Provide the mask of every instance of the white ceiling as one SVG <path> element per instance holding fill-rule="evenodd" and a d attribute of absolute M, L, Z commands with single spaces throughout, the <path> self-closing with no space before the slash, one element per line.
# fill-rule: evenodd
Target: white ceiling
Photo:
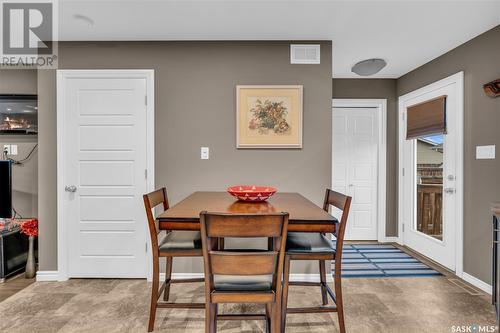
<path fill-rule="evenodd" d="M 359 77 L 349 70 L 354 63 L 369 58 L 383 58 L 388 62 L 387 67 L 372 77 L 396 78 L 437 57 L 478 35 L 500 24 L 500 0 L 478 1 L 431 1 L 421 0 L 377 1 L 373 0 L 363 1 L 262 1 L 255 0 L 197 1 L 141 0 L 129 1 L 107 0 L 94 1 L 88 0 L 60 0 L 59 14 L 60 40 L 331 40 L 333 44 L 333 76 L 338 78 Z M 90 17 L 92 23 L 74 16 Z"/>

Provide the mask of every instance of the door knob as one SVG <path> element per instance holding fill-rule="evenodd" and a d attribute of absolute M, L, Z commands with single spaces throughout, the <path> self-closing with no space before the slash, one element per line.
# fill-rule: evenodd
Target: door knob
<path fill-rule="evenodd" d="M 65 186 L 65 190 L 66 192 L 70 192 L 73 193 L 77 191 L 77 187 L 73 185 L 69 186 L 67 186 L 69 185 Z"/>
<path fill-rule="evenodd" d="M 444 188 L 444 192 L 447 193 L 451 194 L 455 192 L 455 189 L 453 188 Z"/>

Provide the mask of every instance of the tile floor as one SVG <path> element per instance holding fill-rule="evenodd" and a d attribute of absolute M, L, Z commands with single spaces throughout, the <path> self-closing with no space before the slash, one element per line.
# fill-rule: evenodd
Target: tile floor
<path fill-rule="evenodd" d="M 490 296 L 457 278 L 440 266 L 405 247 L 394 245 L 445 275 L 432 277 L 398 278 L 343 278 L 347 332 L 352 333 L 416 333 L 427 332 L 431 333 L 452 332 L 454 326 L 470 326 L 473 332 L 474 325 L 488 326 L 488 332 L 492 332 L 491 325 L 496 329 L 495 314 L 490 301 Z M 64 282 L 32 282 L 21 275 L 0 285 L 0 332 L 21 333 L 89 332 L 93 333 L 134 332 L 147 332 L 150 284 L 143 280 L 91 279 L 74 279 Z M 181 333 L 204 332 L 204 314 L 203 310 L 171 309 L 158 309 L 155 332 Z M 338 332 L 336 314 L 288 315 L 286 332 Z M 289 306 L 319 305 L 320 297 L 319 288 L 308 288 L 291 286 Z M 202 302 L 204 289 L 201 283 L 172 286 L 171 300 L 180 302 L 193 301 Z M 264 332 L 263 322 L 253 321 L 221 321 L 218 325 L 218 332 Z M 253 305 L 222 306 L 222 312 L 255 312 L 264 311 L 261 307 Z"/>
<path fill-rule="evenodd" d="M 386 333 L 423 332 L 452 332 L 452 325 L 495 325 L 495 317 L 488 295 L 463 287 L 460 283 L 445 276 L 434 277 L 404 278 L 359 278 L 343 279 L 347 332 L 382 332 Z M 130 280 L 77 279 L 64 282 L 36 282 L 0 303 L 0 332 L 73 332 L 111 333 L 116 332 L 146 332 L 149 300 L 149 286 L 145 280 Z M 202 310 L 160 309 L 157 316 L 155 332 L 204 332 L 204 314 Z M 337 332 L 338 328 L 335 314 L 311 314 L 307 315 L 289 315 L 287 323 L 287 332 Z M 189 285 L 174 285 L 171 293 L 173 301 L 203 300 L 203 284 L 198 283 Z M 218 332 L 264 332 L 263 322 L 253 321 L 228 321 L 219 323 Z M 291 287 L 290 306 L 317 303 L 320 297 L 318 288 Z M 257 305 L 225 306 L 222 311 L 231 312 L 248 312 L 261 310 Z M 185 297 L 178 296 L 181 289 Z"/>
<path fill-rule="evenodd" d="M 0 302 L 8 298 L 13 295 L 22 290 L 31 284 L 34 283 L 35 279 L 26 279 L 24 276 L 24 272 L 14 277 L 11 277 L 0 283 Z M 1 319 L 1 314 L 0 317 Z"/>

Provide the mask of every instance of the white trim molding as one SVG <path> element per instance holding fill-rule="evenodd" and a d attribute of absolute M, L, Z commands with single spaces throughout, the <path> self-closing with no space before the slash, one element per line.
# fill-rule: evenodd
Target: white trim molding
<path fill-rule="evenodd" d="M 491 295 L 492 293 L 492 286 L 481 280 L 463 271 L 462 275 L 462 279 L 467 282 L 487 293 Z"/>
<path fill-rule="evenodd" d="M 172 273 L 172 279 L 191 279 L 204 278 L 204 273 Z M 161 273 L 159 274 L 160 278 L 160 282 L 164 281 L 165 279 L 165 273 Z"/>
<path fill-rule="evenodd" d="M 69 279 L 68 270 L 68 234 L 66 223 L 63 223 L 64 211 L 65 207 L 64 202 L 64 184 L 60 181 L 65 178 L 64 155 L 64 142 L 63 138 L 65 122 L 64 101 L 63 99 L 66 94 L 65 80 L 73 78 L 91 78 L 108 77 L 112 76 L 116 78 L 144 78 L 146 81 L 146 133 L 147 137 L 146 139 L 147 191 L 153 191 L 155 184 L 154 156 L 155 148 L 155 102 L 154 69 L 104 69 L 100 70 L 57 70 L 57 106 L 56 110 L 57 118 L 57 198 L 58 205 L 57 210 L 57 254 L 58 268 L 57 281 L 65 281 Z M 152 273 L 152 266 L 151 268 L 152 256 L 148 250 L 147 259 L 146 273 L 145 277 L 150 278 Z M 149 232 L 145 231 L 145 240 L 148 244 L 148 249 L 152 247 L 150 245 Z M 48 278 L 42 273 L 39 278 Z"/>
<path fill-rule="evenodd" d="M 58 281 L 59 281 L 59 272 L 57 271 L 37 271 L 36 276 L 36 281 L 39 282 Z"/>
<path fill-rule="evenodd" d="M 320 278 L 319 274 L 290 274 L 290 281 L 296 281 L 315 282 L 319 282 Z M 172 279 L 187 279 L 200 278 L 204 278 L 204 273 L 172 273 Z M 332 282 L 333 279 L 331 274 L 327 274 L 327 282 Z M 160 273 L 160 282 L 165 280 L 165 273 Z"/>
<path fill-rule="evenodd" d="M 59 271 L 38 271 L 36 277 L 37 282 L 62 281 L 59 276 Z M 320 280 L 319 274 L 290 274 L 290 281 L 298 281 L 315 282 L 319 282 Z M 183 279 L 204 278 L 204 273 L 173 273 L 172 276 L 173 279 Z M 327 282 L 332 282 L 333 279 L 331 274 L 327 274 Z M 165 273 L 160 273 L 160 281 L 165 281 Z"/>
<path fill-rule="evenodd" d="M 405 102 L 411 100 L 418 98 L 426 94 L 431 94 L 435 91 L 451 85 L 456 85 L 457 117 L 457 141 L 460 148 L 455 152 L 456 156 L 455 185 L 455 193 L 457 200 L 455 239 L 455 273 L 458 277 L 463 278 L 463 228 L 464 176 L 463 172 L 464 162 L 464 72 L 462 71 L 455 74 L 420 88 L 399 97 L 398 104 L 398 129 L 399 131 L 398 144 L 398 235 L 401 245 L 405 244 L 403 229 L 404 213 L 404 202 L 400 199 L 404 197 L 403 171 L 404 159 L 402 140 L 403 136 L 406 131 L 403 115 Z"/>
<path fill-rule="evenodd" d="M 332 99 L 332 110 L 335 108 L 376 108 L 378 111 L 378 158 L 377 197 L 377 236 L 379 242 L 394 242 L 393 237 L 386 237 L 386 198 L 387 194 L 386 189 L 386 173 L 387 168 L 386 164 L 387 138 L 387 99 Z M 331 176 L 333 184 L 333 171 Z M 332 156 L 333 154 L 333 145 L 332 147 Z M 333 127 L 332 129 L 332 137 L 333 135 Z"/>
<path fill-rule="evenodd" d="M 291 275 L 290 273 L 290 277 L 289 281 L 296 282 L 304 281 L 305 282 L 320 282 L 320 275 L 318 274 L 308 274 L 292 273 Z M 327 274 L 326 279 L 327 282 L 333 282 L 333 279 L 332 274 Z"/>
<path fill-rule="evenodd" d="M 379 240 L 379 242 L 388 243 L 398 243 L 399 245 L 400 241 L 399 237 L 395 236 L 386 236 L 383 240 Z"/>

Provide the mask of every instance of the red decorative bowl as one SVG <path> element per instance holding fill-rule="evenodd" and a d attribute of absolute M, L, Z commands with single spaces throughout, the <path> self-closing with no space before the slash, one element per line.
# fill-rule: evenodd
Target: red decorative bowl
<path fill-rule="evenodd" d="M 277 189 L 273 187 L 267 186 L 242 185 L 241 185 L 232 186 L 227 188 L 227 192 L 238 199 L 243 201 L 254 202 L 261 202 L 266 200 L 275 193 L 276 193 Z"/>

